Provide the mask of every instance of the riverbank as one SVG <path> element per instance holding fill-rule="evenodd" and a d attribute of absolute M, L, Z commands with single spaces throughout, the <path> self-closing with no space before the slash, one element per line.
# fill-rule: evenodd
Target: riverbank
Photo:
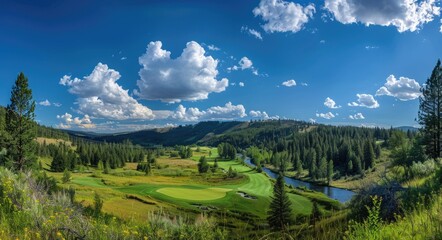
<path fill-rule="evenodd" d="M 308 175 L 307 172 L 303 173 L 302 177 L 299 177 L 297 173 L 293 171 L 286 171 L 285 173 L 284 171 L 284 176 L 296 180 L 305 182 L 319 186 L 326 187 L 330 187 L 337 188 L 354 192 L 359 190 L 359 188 L 355 186 L 351 185 L 353 187 L 350 187 L 350 184 L 346 184 L 346 181 L 353 181 L 353 183 L 355 183 L 355 179 L 360 178 L 360 176 L 347 177 L 336 180 L 334 180 L 329 184 L 325 181 L 312 180 Z M 276 174 L 278 174 L 278 172 L 275 167 L 269 164 L 265 164 L 264 167 Z"/>
<path fill-rule="evenodd" d="M 352 191 L 346 189 L 331 187 L 333 186 L 325 186 L 319 185 L 285 176 L 284 179 L 287 185 L 291 186 L 295 188 L 305 188 L 314 191 L 319 192 L 324 194 L 330 198 L 338 201 L 341 203 L 345 203 L 349 201 L 355 193 Z M 275 172 L 268 168 L 264 167 L 261 169 L 271 178 L 277 178 L 278 173 Z M 256 167 L 255 163 L 252 163 L 250 158 L 246 157 L 244 161 L 246 164 L 252 167 Z"/>
<path fill-rule="evenodd" d="M 308 175 L 308 171 L 304 170 L 300 177 L 295 171 L 287 171 L 283 174 L 287 177 L 317 185 L 324 186 L 329 186 L 335 188 L 338 188 L 355 192 L 357 192 L 363 187 L 374 183 L 378 183 L 383 177 L 389 173 L 390 159 L 390 151 L 384 148 L 379 159 L 376 159 L 376 164 L 374 168 L 370 170 L 365 172 L 365 176 L 363 178 L 361 175 L 347 176 L 342 176 L 341 178 L 331 181 L 330 185 L 323 181 L 313 181 Z M 266 164 L 265 167 L 275 173 L 278 171 L 272 165 Z"/>

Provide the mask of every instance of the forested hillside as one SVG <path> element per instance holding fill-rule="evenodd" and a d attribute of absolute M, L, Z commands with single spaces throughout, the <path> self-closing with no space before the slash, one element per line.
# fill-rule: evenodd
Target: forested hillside
<path fill-rule="evenodd" d="M 184 145 L 196 144 L 200 145 L 217 146 L 222 143 L 228 143 L 232 145 L 238 150 L 244 150 L 251 147 L 255 147 L 260 150 L 249 153 L 255 163 L 266 164 L 271 164 L 276 168 L 284 171 L 291 168 L 300 172 L 307 168 L 312 179 L 323 179 L 326 174 L 324 168 L 332 162 L 337 177 L 344 175 L 364 174 L 364 171 L 374 167 L 376 159 L 380 157 L 382 142 L 385 146 L 393 132 L 400 130 L 375 128 L 367 128 L 344 126 L 332 126 L 313 124 L 301 121 L 287 120 L 267 120 L 265 121 L 235 122 L 203 122 L 193 125 L 182 126 L 174 128 L 146 130 L 131 133 L 97 136 L 87 135 L 88 139 L 96 141 L 117 142 L 129 141 L 135 144 L 150 147 Z"/>
<path fill-rule="evenodd" d="M 66 132 L 59 129 L 57 129 L 38 124 L 37 122 L 32 122 L 35 128 L 36 136 L 39 137 L 46 137 L 50 138 L 68 140 L 70 135 Z M 0 106 L 0 119 L 4 120 L 6 115 L 6 110 L 7 109 L 2 106 Z"/>
<path fill-rule="evenodd" d="M 116 142 L 122 142 L 129 139 L 134 144 L 149 147 L 159 145 L 165 146 L 186 145 L 196 144 L 202 139 L 211 135 L 221 134 L 244 123 L 241 122 L 221 122 L 213 121 L 211 122 L 201 122 L 194 125 L 190 125 L 166 128 L 145 130 L 127 133 L 99 135 L 97 136 L 90 134 L 86 134 L 79 132 L 69 132 L 71 135 L 85 137 L 85 138 L 97 141 Z"/>

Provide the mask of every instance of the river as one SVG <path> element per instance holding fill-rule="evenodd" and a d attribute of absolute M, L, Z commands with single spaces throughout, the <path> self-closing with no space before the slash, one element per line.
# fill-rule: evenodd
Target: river
<path fill-rule="evenodd" d="M 333 199 L 335 199 L 342 203 L 348 202 L 352 197 L 355 193 L 355 192 L 348 190 L 340 188 L 333 187 L 327 186 L 323 186 L 303 181 L 288 177 L 284 177 L 285 183 L 294 187 L 304 187 L 311 190 L 324 193 L 324 194 Z M 262 167 L 263 171 L 269 176 L 274 179 L 277 179 L 278 174 L 265 167 Z M 251 162 L 251 159 L 247 157 L 244 162 L 251 167 L 256 167 L 256 165 Z"/>

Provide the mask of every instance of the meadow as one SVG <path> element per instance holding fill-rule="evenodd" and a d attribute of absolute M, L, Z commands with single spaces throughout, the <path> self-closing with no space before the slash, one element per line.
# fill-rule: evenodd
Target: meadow
<path fill-rule="evenodd" d="M 93 205 L 94 194 L 98 193 L 104 201 L 103 211 L 126 220 L 145 221 L 151 212 L 166 212 L 171 214 L 195 218 L 202 213 L 217 217 L 218 222 L 228 227 L 234 226 L 239 229 L 247 228 L 260 229 L 265 223 L 268 209 L 273 191 L 273 181 L 263 173 L 259 173 L 255 170 L 244 164 L 238 159 L 233 160 L 219 159 L 217 171 L 200 174 L 197 169 L 198 160 L 204 155 L 212 166 L 215 160 L 219 158 L 217 148 L 199 147 L 193 149 L 193 156 L 185 160 L 178 157 L 171 157 L 169 152 L 156 159 L 156 166 L 148 176 L 143 172 L 136 171 L 137 163 L 128 163 L 122 168 L 111 170 L 108 175 L 99 170 L 92 168 L 72 173 L 70 182 L 65 183 L 61 181 L 63 174 L 49 171 L 51 158 L 41 158 L 42 165 L 49 176 L 53 176 L 61 187 L 66 188 L 73 187 L 76 191 L 76 200 L 80 202 L 85 206 Z M 292 193 L 288 194 L 292 204 L 293 215 L 306 217 L 310 215 L 312 208 L 312 199 L 325 197 L 320 194 L 303 192 L 298 189 L 296 194 Z M 225 174 L 230 167 L 239 174 L 234 178 L 227 178 Z M 324 212 L 329 211 L 320 205 Z"/>

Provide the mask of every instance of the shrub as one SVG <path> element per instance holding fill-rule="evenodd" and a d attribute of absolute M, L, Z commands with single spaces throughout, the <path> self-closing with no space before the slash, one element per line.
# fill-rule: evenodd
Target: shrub
<path fill-rule="evenodd" d="M 402 193 L 403 188 L 396 182 L 390 182 L 383 185 L 374 185 L 364 188 L 356 195 L 352 199 L 350 203 L 351 214 L 354 219 L 361 220 L 368 217 L 369 213 L 368 209 L 372 207 L 373 201 L 373 197 L 382 198 L 382 203 L 380 207 L 380 217 L 385 220 L 394 220 L 397 214 L 403 214 Z"/>
<path fill-rule="evenodd" d="M 206 173 L 209 169 L 210 166 L 209 165 L 206 158 L 204 157 L 206 156 L 202 156 L 199 161 L 198 165 L 198 169 L 199 173 Z"/>
<path fill-rule="evenodd" d="M 179 154 L 177 152 L 173 151 L 170 153 L 170 158 L 174 158 L 179 157 Z"/>
<path fill-rule="evenodd" d="M 372 207 L 365 206 L 367 210 L 368 214 L 367 218 L 361 223 L 358 223 L 354 221 L 350 221 L 349 226 L 345 239 L 381 239 L 381 235 L 380 232 L 382 224 L 382 220 L 380 217 L 381 206 L 382 202 L 382 198 L 377 196 L 372 196 L 371 199 L 372 203 Z"/>
<path fill-rule="evenodd" d="M 94 200 L 94 211 L 96 216 L 98 216 L 101 212 L 103 205 L 103 201 L 99 194 L 96 192 L 95 191 Z"/>
<path fill-rule="evenodd" d="M 413 177 L 423 177 L 428 176 L 436 171 L 437 166 L 434 160 L 431 159 L 423 162 L 413 162 L 412 166 L 410 168 L 410 172 Z"/>
<path fill-rule="evenodd" d="M 71 174 L 70 171 L 69 171 L 66 169 L 65 169 L 63 174 L 62 181 L 64 183 L 70 182 L 71 178 Z"/>

